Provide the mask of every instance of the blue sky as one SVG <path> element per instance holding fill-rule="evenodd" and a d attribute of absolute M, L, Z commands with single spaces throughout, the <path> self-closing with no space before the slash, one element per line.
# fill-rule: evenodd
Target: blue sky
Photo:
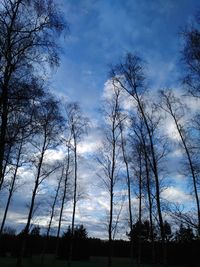
<path fill-rule="evenodd" d="M 73 100 L 80 101 L 89 113 L 96 109 L 103 90 L 104 84 L 108 76 L 109 65 L 118 62 L 123 55 L 128 51 L 139 54 L 147 62 L 148 78 L 152 86 L 159 87 L 172 86 L 177 83 L 178 77 L 178 61 L 180 58 L 180 31 L 196 12 L 199 6 L 198 1 L 180 0 L 143 0 L 139 1 L 127 0 L 60 0 L 63 13 L 69 24 L 70 32 L 61 43 L 63 51 L 61 58 L 61 65 L 57 72 L 53 77 L 53 87 L 57 92 L 61 92 Z"/>

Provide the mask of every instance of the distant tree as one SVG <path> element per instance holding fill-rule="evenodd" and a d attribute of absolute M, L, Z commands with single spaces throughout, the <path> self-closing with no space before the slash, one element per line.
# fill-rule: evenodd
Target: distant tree
<path fill-rule="evenodd" d="M 74 230 L 74 238 L 77 239 L 86 239 L 88 238 L 88 234 L 86 228 L 82 225 L 77 225 Z M 70 226 L 69 225 L 67 230 L 63 235 L 64 239 L 66 237 L 72 237 L 72 231 Z"/>
<path fill-rule="evenodd" d="M 134 225 L 133 223 L 133 231 L 129 233 L 128 232 L 128 236 L 131 240 L 132 238 L 134 242 L 139 243 L 141 239 L 142 242 L 146 242 L 151 240 L 150 224 L 149 221 L 145 221 L 141 222 L 137 221 Z"/>
<path fill-rule="evenodd" d="M 77 225 L 74 229 L 74 233 L 72 236 L 72 230 L 70 226 L 69 226 L 67 230 L 63 235 L 61 241 L 62 243 L 60 251 L 60 257 L 68 259 L 70 255 L 69 254 L 69 248 L 71 241 L 72 237 L 73 239 L 73 250 L 72 259 L 77 260 L 88 260 L 89 256 L 89 247 L 88 234 L 86 228 L 82 225 Z"/>
<path fill-rule="evenodd" d="M 35 236 L 40 236 L 40 228 L 37 224 L 37 226 L 34 226 L 30 233 L 30 235 Z"/>
<path fill-rule="evenodd" d="M 16 234 L 16 229 L 9 226 L 5 226 L 7 227 L 4 227 L 3 234 L 6 234 L 15 236 Z"/>
<path fill-rule="evenodd" d="M 166 221 L 164 221 L 165 233 L 166 241 L 168 242 L 172 240 L 173 236 L 173 235 L 170 223 Z"/>
<path fill-rule="evenodd" d="M 195 238 L 194 234 L 192 230 L 193 229 L 188 226 L 186 227 L 182 224 L 181 224 L 179 229 L 176 233 L 175 238 L 176 242 L 182 242 L 180 243 L 191 242 Z"/>

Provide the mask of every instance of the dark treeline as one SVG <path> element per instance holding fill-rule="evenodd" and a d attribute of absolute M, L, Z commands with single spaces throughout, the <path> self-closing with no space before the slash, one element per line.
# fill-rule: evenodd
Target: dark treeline
<path fill-rule="evenodd" d="M 139 265 L 143 263 L 189 266 L 198 266 L 198 252 L 200 233 L 200 202 L 199 198 L 200 180 L 200 112 L 199 108 L 200 88 L 200 19 L 198 13 L 191 25 L 188 25 L 182 33 L 183 43 L 180 65 L 182 69 L 180 89 L 169 88 L 154 90 L 149 86 L 145 63 L 137 54 L 127 53 L 118 64 L 113 64 L 110 70 L 104 93 L 104 98 L 101 104 L 101 136 L 93 160 L 98 169 L 95 179 L 107 195 L 104 200 L 107 204 L 107 241 L 89 238 L 86 229 L 76 224 L 77 207 L 84 195 L 81 180 L 81 168 L 80 143 L 89 130 L 89 119 L 85 116 L 78 103 L 60 100 L 49 91 L 47 73 L 59 66 L 59 36 L 68 30 L 68 25 L 54 0 L 0 0 L 0 196 L 2 208 L 0 231 L 0 255 L 17 257 L 16 267 L 22 266 L 24 257 L 39 254 L 42 266 L 48 253 L 53 254 L 54 258 L 66 259 L 69 267 L 72 260 L 86 260 L 93 256 L 107 256 L 107 267 L 113 266 L 113 256 L 129 257 Z M 11 203 L 17 207 L 17 195 L 20 191 L 27 199 L 27 208 L 23 210 L 22 231 L 16 235 L 7 229 Z M 172 186 L 178 175 L 184 178 L 186 188 L 190 203 L 185 207 L 179 199 L 170 199 L 170 194 L 182 194 Z M 36 226 L 36 217 L 41 227 L 45 228 L 45 233 L 41 236 L 39 226 Z M 70 227 L 66 230 L 66 213 L 71 209 L 68 219 Z M 117 240 L 118 233 L 130 240 Z M 179 158 L 174 155 L 179 152 Z"/>
<path fill-rule="evenodd" d="M 59 236 L 60 246 L 57 252 L 57 258 L 60 260 L 68 260 L 71 256 L 71 260 L 82 261 L 88 261 L 94 257 L 109 257 L 109 241 L 95 238 L 89 238 L 86 230 L 83 225 L 75 227 L 74 234 L 73 254 L 69 256 L 72 233 L 70 226 L 68 229 L 60 238 Z M 169 224 L 166 224 L 168 229 L 167 235 L 168 237 L 167 245 L 168 257 L 168 264 L 180 266 L 198 266 L 199 262 L 199 248 L 200 242 L 194 235 L 191 228 L 187 228 L 182 225 L 173 235 Z M 54 254 L 56 246 L 57 240 L 56 236 L 49 236 L 48 242 L 46 244 L 46 236 L 40 234 L 40 230 L 39 226 L 35 226 L 30 233 L 27 240 L 27 244 L 24 256 L 27 257 L 41 256 L 45 243 L 46 245 L 46 254 Z M 126 258 L 130 257 L 130 251 L 131 245 L 133 250 L 132 253 L 133 259 L 136 263 L 138 258 L 139 238 L 139 222 L 133 225 L 133 234 L 128 233 L 128 237 L 133 239 L 133 247 L 129 241 L 121 240 L 113 240 L 113 257 L 117 257 Z M 11 228 L 7 228 L 7 233 L 3 234 L 2 238 L 4 245 L 2 251 L 2 256 L 16 257 L 19 253 L 23 232 L 22 232 L 17 235 L 15 233 Z M 150 231 L 149 222 L 145 221 L 142 225 L 141 238 L 142 238 L 141 245 L 142 248 L 141 263 L 152 264 L 151 243 L 149 239 Z M 157 263 L 162 262 L 161 244 L 160 241 L 155 238 L 155 247 L 156 261 Z"/>

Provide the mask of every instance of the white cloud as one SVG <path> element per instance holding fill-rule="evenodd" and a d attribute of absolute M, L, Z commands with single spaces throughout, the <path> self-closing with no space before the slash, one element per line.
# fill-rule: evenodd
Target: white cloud
<path fill-rule="evenodd" d="M 165 122 L 163 126 L 163 130 L 165 134 L 166 133 L 168 137 L 174 141 L 180 141 L 180 136 L 178 132 L 175 124 L 173 120 L 169 117 L 168 116 L 165 120 Z"/>
<path fill-rule="evenodd" d="M 129 95 L 126 91 L 122 89 L 120 93 L 120 103 L 124 111 L 129 111 L 135 108 L 135 102 L 133 100 L 132 96 Z M 105 100 L 112 100 L 114 95 L 114 87 L 113 83 L 111 79 L 108 79 L 104 84 L 103 92 L 102 97 Z M 120 84 L 118 82 L 117 86 L 120 88 Z M 115 83 L 116 85 L 116 82 Z"/>
<path fill-rule="evenodd" d="M 86 140 L 82 141 L 78 146 L 78 152 L 82 154 L 95 152 L 100 144 L 101 144 L 100 140 L 94 140 L 92 141 Z"/>
<path fill-rule="evenodd" d="M 182 190 L 178 188 L 174 187 L 170 186 L 172 187 L 168 187 L 162 194 L 162 197 L 167 200 L 171 202 L 179 203 L 182 204 L 192 201 L 192 199 L 191 195 L 188 194 Z"/>
<path fill-rule="evenodd" d="M 64 159 L 65 155 L 64 149 L 61 147 L 60 146 L 59 150 L 56 150 L 50 149 L 45 152 L 44 162 L 53 163 L 55 161 L 60 161 Z"/>

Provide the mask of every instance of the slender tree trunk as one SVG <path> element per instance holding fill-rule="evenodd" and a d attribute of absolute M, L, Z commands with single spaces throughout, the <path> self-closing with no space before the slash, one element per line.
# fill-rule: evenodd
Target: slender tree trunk
<path fill-rule="evenodd" d="M 17 175 L 17 173 L 19 166 L 20 161 L 21 153 L 23 142 L 21 142 L 20 146 L 18 151 L 17 160 L 14 173 L 10 187 L 9 192 L 9 194 L 6 206 L 4 213 L 3 219 L 1 225 L 0 231 L 0 235 L 2 234 L 4 227 L 7 215 L 7 214 L 11 200 L 11 199 L 13 195 L 14 188 Z"/>
<path fill-rule="evenodd" d="M 142 216 L 142 166 L 141 151 L 139 151 L 140 155 L 139 153 L 139 227 L 138 236 L 139 234 L 138 243 L 138 266 L 142 265 L 141 264 L 142 245 L 141 242 L 141 232 Z"/>
<path fill-rule="evenodd" d="M 110 202 L 109 223 L 108 227 L 109 239 L 109 248 L 108 263 L 108 267 L 112 266 L 112 261 L 113 247 L 112 234 L 112 230 L 113 214 L 113 184 L 111 181 L 110 194 Z"/>
<path fill-rule="evenodd" d="M 114 112 L 112 124 L 112 161 L 111 165 L 110 182 L 110 206 L 109 223 L 108 227 L 109 241 L 109 253 L 107 266 L 109 267 L 112 266 L 113 248 L 113 240 L 112 236 L 113 226 L 113 209 L 114 185 L 115 174 L 116 154 L 116 138 L 115 134 L 116 128 L 116 123 L 118 107 L 118 100 L 119 94 L 116 94 L 116 100 L 114 110 Z"/>
<path fill-rule="evenodd" d="M 0 181 L 0 191 L 1 191 L 4 181 L 6 172 L 6 168 L 7 168 L 9 162 L 10 156 L 12 145 L 10 144 L 8 148 L 8 150 L 6 156 L 5 162 L 3 167 L 2 178 Z"/>
<path fill-rule="evenodd" d="M 58 227 L 57 231 L 56 240 L 56 244 L 55 257 L 59 256 L 58 255 L 59 249 L 59 239 L 61 226 L 63 213 L 64 206 L 66 197 L 67 187 L 68 178 L 69 174 L 70 160 L 70 149 L 68 145 L 67 163 L 65 175 L 64 184 L 64 189 L 61 203 L 61 207 L 60 211 Z M 64 170 L 63 168 L 63 172 L 64 174 Z"/>
<path fill-rule="evenodd" d="M 150 226 L 150 230 L 152 246 L 152 263 L 155 264 L 155 248 L 154 231 L 153 223 L 152 206 L 151 189 L 150 182 L 150 178 L 149 167 L 147 154 L 146 149 L 144 146 L 145 156 L 145 163 L 146 177 L 147 191 L 149 207 L 149 214 Z"/>
<path fill-rule="evenodd" d="M 62 174 L 58 182 L 58 186 L 57 187 L 56 192 L 52 206 L 50 217 L 50 219 L 47 230 L 46 237 L 44 243 L 43 251 L 42 252 L 41 257 L 40 266 L 43 266 L 44 264 L 45 254 L 47 245 L 49 238 L 51 227 L 53 219 L 55 213 L 55 209 L 57 201 L 58 196 L 60 189 L 61 184 L 63 176 L 63 174 Z"/>
<path fill-rule="evenodd" d="M 48 225 L 47 232 L 46 236 L 49 237 L 52 223 L 55 212 L 56 203 L 57 203 L 58 196 L 60 189 L 61 184 L 63 176 L 62 174 L 58 182 L 58 185 L 56 191 L 56 192 L 53 203 L 51 211 L 50 220 Z"/>
<path fill-rule="evenodd" d="M 77 199 L 77 184 L 78 172 L 77 155 L 77 142 L 76 138 L 77 138 L 73 127 L 72 131 L 73 135 L 74 147 L 74 186 L 73 203 L 72 221 L 71 238 L 69 250 L 68 265 L 68 267 L 72 266 L 71 265 L 71 264 L 73 253 L 74 236 L 75 220 L 76 209 Z"/>
<path fill-rule="evenodd" d="M 148 154 L 147 149 L 145 138 L 142 132 L 143 131 L 140 131 L 144 154 L 145 169 L 146 175 L 146 180 L 147 192 L 149 207 L 149 215 L 150 227 L 150 231 L 152 246 L 152 263 L 155 264 L 155 244 L 154 235 L 153 218 L 153 211 L 152 202 L 151 193 L 150 176 L 150 170 Z"/>
<path fill-rule="evenodd" d="M 3 103 L 2 107 L 3 106 L 2 110 L 3 110 L 1 118 L 1 125 L 0 132 L 1 130 L 0 139 L 0 190 L 1 190 L 3 182 L 4 182 L 4 171 L 3 173 L 4 167 L 4 163 L 5 145 L 6 135 L 7 123 L 8 117 L 7 119 L 8 114 L 8 110 L 7 112 L 8 106 L 8 95 L 6 86 L 4 86 L 4 90 L 2 94 Z"/>
<path fill-rule="evenodd" d="M 159 223 L 161 237 L 162 247 L 163 264 L 166 265 L 167 259 L 167 255 L 165 237 L 165 232 L 162 214 L 161 208 L 160 197 L 160 185 L 158 172 L 158 168 L 155 154 L 155 150 L 153 142 L 153 140 L 151 132 L 146 115 L 145 114 L 141 103 L 139 98 L 137 94 L 136 94 L 138 105 L 138 107 L 143 119 L 144 119 L 145 126 L 147 130 L 149 142 L 150 142 L 151 154 L 152 162 L 151 167 L 152 165 L 152 170 L 154 174 L 156 191 L 156 200 L 157 208 Z"/>
<path fill-rule="evenodd" d="M 18 257 L 16 267 L 21 267 L 22 263 L 22 258 L 23 258 L 26 246 L 30 225 L 33 214 L 33 211 L 38 188 L 39 187 L 40 177 L 41 170 L 44 156 L 46 143 L 46 139 L 45 137 L 41 153 L 40 159 L 38 164 L 37 173 L 35 181 L 35 184 L 32 195 L 30 208 L 26 225 L 24 231 L 22 240 L 22 244 L 20 253 Z"/>
<path fill-rule="evenodd" d="M 188 147 L 186 143 L 186 141 L 183 135 L 177 120 L 176 116 L 174 115 L 172 110 L 170 110 L 172 116 L 175 122 L 176 127 L 182 142 L 188 161 L 192 177 L 193 184 L 195 196 L 196 204 L 197 208 L 198 226 L 198 236 L 200 236 L 200 205 L 198 192 L 197 187 L 197 181 L 193 164 L 192 160 Z"/>
<path fill-rule="evenodd" d="M 131 182 L 130 177 L 129 166 L 126 154 L 123 134 L 123 130 L 122 128 L 121 121 L 119 126 L 120 130 L 121 138 L 121 143 L 123 158 L 124 164 L 125 162 L 126 171 L 127 185 L 128 197 L 128 201 L 129 217 L 130 229 L 130 233 L 133 233 L 133 224 L 132 211 L 131 194 Z M 130 242 L 130 254 L 131 262 L 133 259 L 133 240 L 131 237 Z"/>
<path fill-rule="evenodd" d="M 153 141 L 153 137 L 149 125 L 148 119 L 145 113 L 143 104 L 141 98 L 138 94 L 136 79 L 137 73 L 132 77 L 131 69 L 130 67 L 129 70 L 125 71 L 126 77 L 132 90 L 130 91 L 127 89 L 119 79 L 117 79 L 121 86 L 128 94 L 132 96 L 136 103 L 139 112 L 144 121 L 145 126 L 147 131 L 148 137 L 150 143 L 151 153 L 152 162 L 151 163 L 151 167 L 154 174 L 156 191 L 156 195 L 155 195 L 157 207 L 159 225 L 161 238 L 162 246 L 162 260 L 164 265 L 166 265 L 166 251 L 165 232 L 162 214 L 160 198 L 160 184 L 158 172 L 158 168 L 156 158 L 155 150 Z"/>

